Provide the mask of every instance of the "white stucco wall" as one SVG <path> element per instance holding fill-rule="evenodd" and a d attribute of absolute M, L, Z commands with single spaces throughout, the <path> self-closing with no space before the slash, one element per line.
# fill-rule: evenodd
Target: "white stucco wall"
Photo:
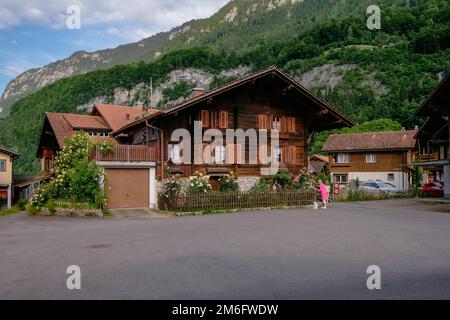
<path fill-rule="evenodd" d="M 403 190 L 409 190 L 408 174 L 403 172 L 350 172 L 349 175 L 349 181 L 359 179 L 360 182 L 375 181 L 380 180 L 378 181 L 388 182 L 394 185 Z M 394 174 L 394 180 L 389 182 L 388 178 L 388 174 Z"/>

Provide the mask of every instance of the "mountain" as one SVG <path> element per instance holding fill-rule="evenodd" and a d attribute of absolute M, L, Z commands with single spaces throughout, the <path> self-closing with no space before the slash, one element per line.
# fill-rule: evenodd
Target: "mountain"
<path fill-rule="evenodd" d="M 8 84 L 0 98 L 0 117 L 8 115 L 11 107 L 15 102 L 33 92 L 60 79 L 97 70 L 110 68 L 116 65 L 127 64 L 143 61 L 150 62 L 164 54 L 177 50 L 201 46 L 205 46 L 218 51 L 223 50 L 241 52 L 249 49 L 262 42 L 273 40 L 283 40 L 295 37 L 298 32 L 310 29 L 331 17 L 338 18 L 357 13 L 362 14 L 373 1 L 369 0 L 237 0 L 231 1 L 210 18 L 190 21 L 167 32 L 160 33 L 136 43 L 125 44 L 113 49 L 102 50 L 90 53 L 84 51 L 76 52 L 68 58 L 54 62 L 44 67 L 26 71 Z M 383 0 L 378 2 L 385 6 L 400 5 L 404 4 L 405 0 Z"/>
<path fill-rule="evenodd" d="M 365 10 L 357 10 L 351 14 L 343 14 L 346 5 L 353 1 L 313 0 L 294 5 L 327 5 L 324 12 L 330 12 L 333 7 L 337 13 L 316 23 L 315 27 L 282 36 L 272 37 L 272 30 L 267 29 L 267 39 L 253 42 L 253 33 L 239 33 L 239 37 L 229 37 L 227 41 L 239 43 L 253 43 L 242 50 L 221 50 L 214 46 L 196 46 L 166 53 L 151 61 L 120 65 L 104 70 L 98 70 L 58 80 L 19 100 L 12 105 L 8 117 L 0 120 L 0 144 L 20 152 L 21 156 L 15 163 L 16 173 L 31 173 L 39 171 L 39 164 L 35 156 L 45 112 L 66 112 L 85 113 L 97 101 L 132 105 L 149 103 L 150 78 L 154 89 L 152 105 L 164 108 L 183 100 L 193 86 L 200 86 L 208 90 L 222 85 L 253 71 L 276 65 L 340 110 L 360 123 L 387 117 L 408 129 L 421 124 L 421 120 L 413 117 L 414 111 L 437 84 L 439 77 L 450 70 L 450 0 L 419 1 L 410 8 L 396 6 L 394 1 L 382 11 L 382 30 L 372 31 L 367 28 Z M 288 8 L 280 7 L 271 14 L 260 14 L 261 20 Z M 289 26 L 293 21 L 278 19 L 278 31 L 285 24 Z M 327 133 L 323 133 L 317 140 L 324 141 Z M 321 10 L 316 16 L 325 15 Z"/>

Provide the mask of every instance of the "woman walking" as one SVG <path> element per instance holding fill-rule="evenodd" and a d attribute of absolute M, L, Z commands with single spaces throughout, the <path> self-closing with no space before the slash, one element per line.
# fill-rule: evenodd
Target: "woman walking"
<path fill-rule="evenodd" d="M 327 207 L 329 196 L 330 191 L 327 185 L 321 180 L 319 180 L 319 187 L 318 191 L 320 191 L 321 195 L 321 200 L 322 198 L 323 206 L 320 208 L 326 210 L 327 208 Z"/>

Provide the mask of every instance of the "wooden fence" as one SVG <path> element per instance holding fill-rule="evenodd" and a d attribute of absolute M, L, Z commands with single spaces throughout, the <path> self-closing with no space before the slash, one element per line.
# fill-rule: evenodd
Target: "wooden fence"
<path fill-rule="evenodd" d="M 285 206 L 290 207 L 312 205 L 317 199 L 316 193 L 313 189 L 312 191 L 285 191 L 260 193 L 250 192 L 231 192 L 227 193 L 217 192 L 212 192 L 205 194 L 179 196 L 172 199 L 167 199 L 160 195 L 159 200 L 159 207 L 163 210 L 169 210 L 179 212 L 197 212 L 211 210 L 244 209 L 257 208 L 269 208 Z"/>

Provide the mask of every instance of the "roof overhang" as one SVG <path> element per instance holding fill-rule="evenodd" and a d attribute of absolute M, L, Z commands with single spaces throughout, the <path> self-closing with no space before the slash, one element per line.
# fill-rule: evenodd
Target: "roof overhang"
<path fill-rule="evenodd" d="M 193 98 L 171 109 L 165 110 L 160 113 L 151 115 L 130 124 L 112 133 L 113 137 L 135 126 L 158 117 L 165 117 L 175 114 L 180 111 L 187 109 L 225 93 L 243 85 L 257 81 L 259 79 L 270 76 L 274 77 L 275 76 L 286 82 L 288 88 L 296 90 L 308 99 L 313 104 L 317 106 L 321 109 L 334 116 L 335 120 L 340 123 L 340 127 L 353 126 L 357 124 L 354 121 L 308 90 L 301 85 L 294 79 L 276 67 L 272 67 L 267 69 L 242 78 L 220 88 L 211 91 L 202 95 Z"/>
<path fill-rule="evenodd" d="M 450 71 L 446 76 L 438 85 L 433 92 L 429 95 L 425 101 L 418 109 L 415 113 L 415 116 L 422 116 L 426 117 L 439 116 L 448 116 L 450 113 Z"/>

